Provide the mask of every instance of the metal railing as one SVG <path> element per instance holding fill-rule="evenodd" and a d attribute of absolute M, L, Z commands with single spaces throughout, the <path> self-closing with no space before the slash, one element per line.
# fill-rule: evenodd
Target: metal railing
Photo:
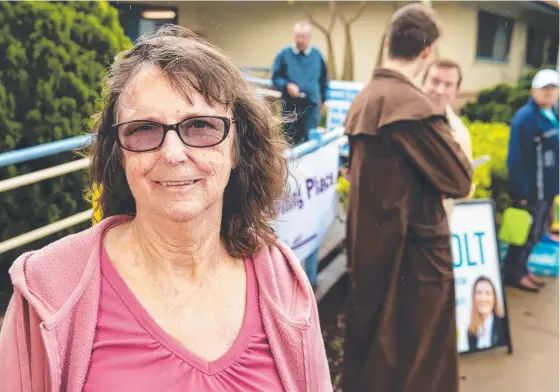
<path fill-rule="evenodd" d="M 4 153 L 0 154 L 0 168 L 21 163 L 84 147 L 92 143 L 94 138 L 93 133 L 79 136 Z M 91 219 L 94 212 L 93 208 L 4 241 L 0 242 L 0 254 L 24 245 Z M 0 181 L 0 193 L 87 168 L 90 163 L 90 158 L 84 158 L 41 170 Z M 342 135 L 343 129 L 336 129 L 327 133 L 312 129 L 309 134 L 310 140 L 287 151 L 286 155 L 291 160 L 295 160 L 320 148 L 336 140 L 343 144 L 345 139 Z M 271 72 L 269 67 L 245 67 L 241 69 L 245 74 L 246 79 L 252 84 L 257 95 L 263 97 L 280 98 L 281 93 L 274 89 L 270 79 L 251 77 L 248 72 Z"/>
<path fill-rule="evenodd" d="M 322 132 L 316 128 L 309 131 L 309 141 L 296 146 L 286 152 L 286 155 L 289 160 L 295 160 L 333 142 L 338 141 L 343 145 L 346 141 L 346 137 L 343 138 L 344 128 L 340 127 L 328 132 Z"/>
<path fill-rule="evenodd" d="M 36 146 L 21 149 L 1 154 L 0 155 L 0 167 L 21 163 L 84 147 L 93 142 L 93 134 L 87 134 L 58 141 L 46 143 Z M 73 226 L 91 219 L 93 213 L 93 209 L 89 209 L 58 221 L 20 235 L 4 241 L 0 242 L 0 254 L 27 244 Z M 0 181 L 0 193 L 42 181 L 46 179 L 57 177 L 68 173 L 84 169 L 88 167 L 90 162 L 90 158 L 84 158 L 41 170 Z"/>
<path fill-rule="evenodd" d="M 272 70 L 272 68 L 268 66 L 244 66 L 240 67 L 241 71 L 248 75 L 249 72 L 263 72 L 270 73 Z"/>
<path fill-rule="evenodd" d="M 58 141 L 42 144 L 36 146 L 24 148 L 0 154 L 0 167 L 4 167 L 6 166 L 33 160 L 60 153 L 69 151 L 73 149 L 81 148 L 91 143 L 93 135 L 91 134 L 87 134 Z"/>
<path fill-rule="evenodd" d="M 93 136 L 89 134 L 18 150 L 0 154 L 0 166 L 6 166 L 48 156 L 86 146 L 93 142 Z M 0 242 L 0 254 L 1 254 L 32 242 L 91 219 L 94 212 L 93 208 L 4 241 Z M 8 179 L 0 181 L 0 193 L 38 182 L 83 169 L 89 166 L 90 158 L 85 158 Z M 343 129 L 337 129 L 326 133 L 315 130 L 310 130 L 310 140 L 287 151 L 287 157 L 291 160 L 297 159 L 341 138 Z"/>

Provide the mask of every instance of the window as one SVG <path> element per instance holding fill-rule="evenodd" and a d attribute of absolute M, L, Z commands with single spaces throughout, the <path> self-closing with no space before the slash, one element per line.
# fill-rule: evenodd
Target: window
<path fill-rule="evenodd" d="M 543 64 L 543 59 L 545 43 L 546 35 L 545 31 L 537 29 L 532 27 L 528 27 L 527 31 L 526 52 L 525 61 L 526 65 L 537 68 Z"/>
<path fill-rule="evenodd" d="M 118 9 L 120 22 L 127 36 L 134 42 L 142 35 L 151 31 L 164 24 L 178 24 L 178 13 L 176 8 L 172 7 L 165 7 L 135 4 L 124 4 L 120 2 L 111 4 Z"/>
<path fill-rule="evenodd" d="M 527 32 L 525 63 L 528 66 L 536 68 L 548 65 L 556 65 L 558 57 L 558 33 L 554 33 L 541 29 L 533 27 L 528 27 Z"/>
<path fill-rule="evenodd" d="M 546 61 L 546 65 L 551 65 L 557 67 L 558 65 L 559 40 L 559 36 L 558 32 L 555 32 L 552 36 L 549 41 L 549 45 L 546 52 L 547 57 Z"/>
<path fill-rule="evenodd" d="M 512 34 L 514 23 L 514 19 L 483 11 L 479 11 L 478 18 L 478 27 L 477 48 L 476 55 L 477 59 L 483 59 L 504 62 L 508 62 Z"/>

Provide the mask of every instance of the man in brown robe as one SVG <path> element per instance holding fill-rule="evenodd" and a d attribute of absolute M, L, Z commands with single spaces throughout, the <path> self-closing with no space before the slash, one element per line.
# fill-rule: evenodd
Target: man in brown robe
<path fill-rule="evenodd" d="M 439 20 L 430 8 L 416 3 L 402 8 L 393 15 L 387 42 L 389 59 L 385 67 L 376 69 L 372 80 L 354 100 L 348 114 L 345 126 L 350 146 L 350 191 L 347 238 L 350 285 L 346 322 L 343 392 L 457 392 L 458 384 L 454 280 L 450 245 L 450 234 L 442 199 L 467 197 L 471 188 L 472 167 L 453 137 L 446 119 L 411 81 L 423 68 L 440 33 Z"/>

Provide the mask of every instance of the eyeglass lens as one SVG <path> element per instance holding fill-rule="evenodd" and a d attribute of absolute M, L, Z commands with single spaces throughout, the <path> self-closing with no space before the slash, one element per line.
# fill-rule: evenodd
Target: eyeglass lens
<path fill-rule="evenodd" d="M 187 119 L 180 123 L 178 127 L 180 137 L 184 144 L 194 147 L 206 147 L 218 144 L 224 139 L 227 124 L 225 119 L 213 117 L 196 117 L 198 118 Z M 124 149 L 135 151 L 143 151 L 157 148 L 162 143 L 164 132 L 164 127 L 160 124 L 148 121 L 134 121 L 122 125 L 118 127 L 119 140 Z"/>

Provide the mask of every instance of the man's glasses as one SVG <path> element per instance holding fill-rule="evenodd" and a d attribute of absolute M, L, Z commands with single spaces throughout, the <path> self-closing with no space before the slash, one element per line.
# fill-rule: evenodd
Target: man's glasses
<path fill-rule="evenodd" d="M 187 118 L 176 124 L 164 124 L 153 121 L 143 120 L 139 120 L 116 124 L 112 125 L 112 129 L 116 131 L 118 144 L 125 150 L 136 152 L 144 152 L 158 149 L 162 145 L 168 131 L 172 130 L 176 131 L 182 142 L 187 146 L 201 148 L 214 146 L 219 144 L 227 138 L 231 123 L 237 121 L 233 118 L 229 118 L 216 116 L 198 116 Z"/>

